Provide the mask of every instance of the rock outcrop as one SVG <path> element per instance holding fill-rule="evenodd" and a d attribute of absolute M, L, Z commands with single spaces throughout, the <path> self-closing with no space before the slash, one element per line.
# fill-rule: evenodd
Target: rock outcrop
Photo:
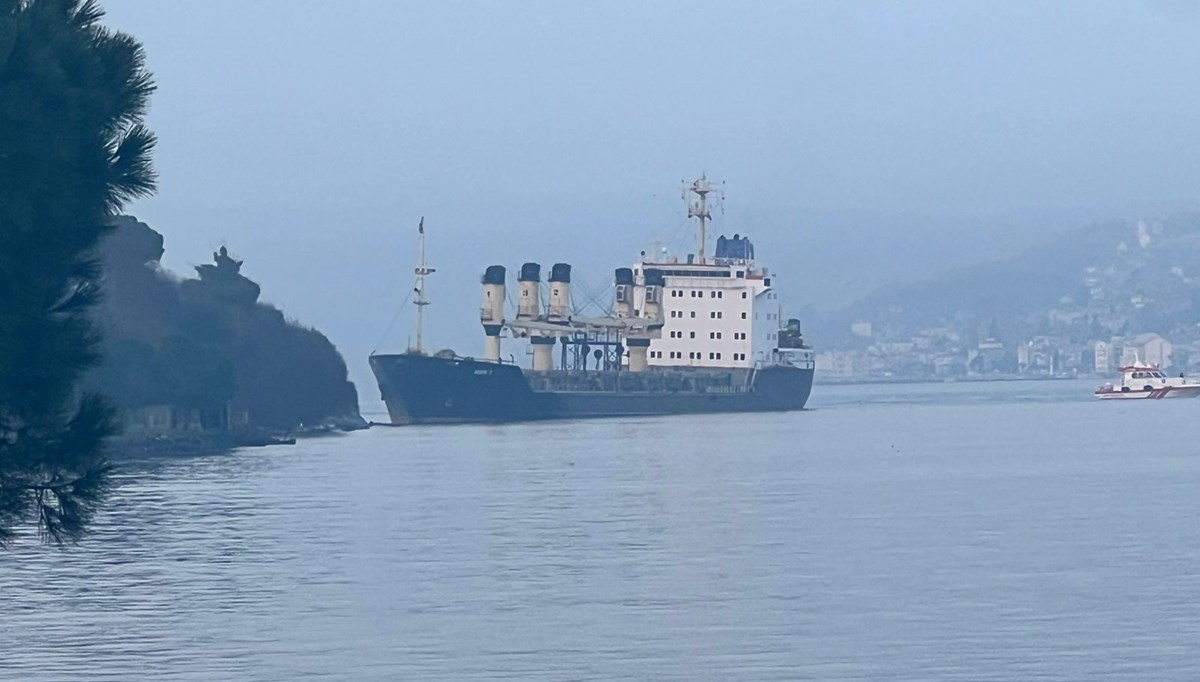
<path fill-rule="evenodd" d="M 186 414 L 184 428 L 211 430 L 245 429 L 290 432 L 328 428 L 355 428 L 364 424 L 358 412 L 356 388 L 348 380 L 345 361 L 322 333 L 287 321 L 280 310 L 258 301 L 260 286 L 240 273 L 241 264 L 223 246 L 214 256 L 214 263 L 196 267 L 199 279 L 180 279 L 160 267 L 164 237 L 134 218 L 125 216 L 115 220 L 115 229 L 102 246 L 100 256 L 105 272 L 105 298 L 99 310 L 105 363 L 89 380 L 94 387 L 107 393 L 125 409 L 171 408 L 165 413 Z"/>

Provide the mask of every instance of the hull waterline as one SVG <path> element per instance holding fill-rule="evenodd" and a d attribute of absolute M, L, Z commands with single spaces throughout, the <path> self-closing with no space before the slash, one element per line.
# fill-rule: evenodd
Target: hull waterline
<path fill-rule="evenodd" d="M 593 381 L 611 381 L 612 390 L 534 390 L 526 374 L 518 366 L 461 358 L 445 358 L 403 354 L 371 356 L 370 362 L 393 425 L 480 423 L 635 416 L 782 411 L 803 409 L 811 392 L 813 376 L 812 367 L 774 366 L 748 372 L 744 382 L 722 386 L 705 384 L 714 373 L 665 373 L 661 375 L 678 381 L 661 380 L 655 371 L 641 377 L 625 372 L 593 376 Z"/>

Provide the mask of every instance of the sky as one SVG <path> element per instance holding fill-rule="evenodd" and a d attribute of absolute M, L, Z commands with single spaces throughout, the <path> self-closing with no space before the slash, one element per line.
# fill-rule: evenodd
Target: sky
<path fill-rule="evenodd" d="M 1100 221 L 1200 209 L 1196 180 L 1200 175 L 1200 3 L 1180 0 L 1129 2 L 604 2 L 435 2 L 278 0 L 181 2 L 106 0 L 107 24 L 141 39 L 159 86 L 147 121 L 158 135 L 159 192 L 127 209 L 166 236 L 165 266 L 184 275 L 223 244 L 246 262 L 243 272 L 263 286 L 264 298 L 298 321 L 324 331 L 344 354 L 363 400 L 378 396 L 365 359 L 371 351 L 402 351 L 413 331 L 413 313 L 402 303 L 411 287 L 418 219 L 427 221 L 431 265 L 429 333 L 433 345 L 479 355 L 478 277 L 488 263 L 571 262 L 590 288 L 602 292 L 613 271 L 655 243 L 686 252 L 693 238 L 680 195 L 680 183 L 702 173 L 726 183 L 716 231 L 752 235 L 759 258 L 776 272 L 788 306 L 834 309 L 884 284 L 916 280 L 940 270 L 1015 253 L 1046 235 Z"/>

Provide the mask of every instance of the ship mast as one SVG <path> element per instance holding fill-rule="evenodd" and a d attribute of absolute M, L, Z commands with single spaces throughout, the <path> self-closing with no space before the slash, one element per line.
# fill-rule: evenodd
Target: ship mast
<path fill-rule="evenodd" d="M 714 192 L 719 192 L 719 189 L 714 189 L 711 182 L 707 180 L 706 175 L 702 173 L 701 177 L 689 185 L 685 183 L 683 193 L 686 202 L 689 192 L 699 196 L 697 201 L 688 204 L 688 218 L 698 218 L 699 223 L 698 240 L 698 261 L 701 265 L 706 263 L 706 232 L 707 222 L 712 216 L 707 204 L 707 195 Z"/>
<path fill-rule="evenodd" d="M 419 265 L 414 269 L 417 277 L 415 291 L 417 295 L 413 302 L 417 309 L 417 331 L 415 353 L 424 353 L 423 324 L 423 308 L 431 303 L 425 296 L 425 277 L 435 272 L 434 268 L 428 267 L 425 258 L 425 233 L 422 216 L 418 225 L 420 258 Z"/>

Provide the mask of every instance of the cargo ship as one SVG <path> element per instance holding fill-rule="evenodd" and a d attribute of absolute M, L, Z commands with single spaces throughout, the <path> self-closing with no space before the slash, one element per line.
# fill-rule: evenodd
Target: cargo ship
<path fill-rule="evenodd" d="M 515 309 L 509 310 L 507 270 L 503 265 L 489 265 L 483 273 L 480 318 L 485 343 L 484 358 L 463 357 L 445 350 L 431 355 L 424 350 L 423 309 L 427 304 L 424 279 L 435 271 L 424 262 L 424 222 L 419 228 L 422 258 L 416 269 L 417 344 L 403 354 L 371 354 L 369 361 L 393 425 L 478 423 L 655 415 L 802 410 L 810 395 L 814 374 L 814 351 L 805 343 L 798 318 L 784 318 L 775 277 L 757 262 L 752 240 L 739 234 L 717 238 L 712 257 L 707 256 L 706 231 L 711 217 L 709 196 L 721 190 L 704 176 L 684 186 L 689 218 L 698 219 L 697 251 L 682 258 L 643 253 L 631 267 L 615 268 L 611 308 L 598 315 L 579 314 L 571 298 L 571 265 L 554 263 L 544 284 L 539 263 L 524 263 L 517 273 Z M 527 368 L 502 354 L 504 342 L 520 345 Z"/>

